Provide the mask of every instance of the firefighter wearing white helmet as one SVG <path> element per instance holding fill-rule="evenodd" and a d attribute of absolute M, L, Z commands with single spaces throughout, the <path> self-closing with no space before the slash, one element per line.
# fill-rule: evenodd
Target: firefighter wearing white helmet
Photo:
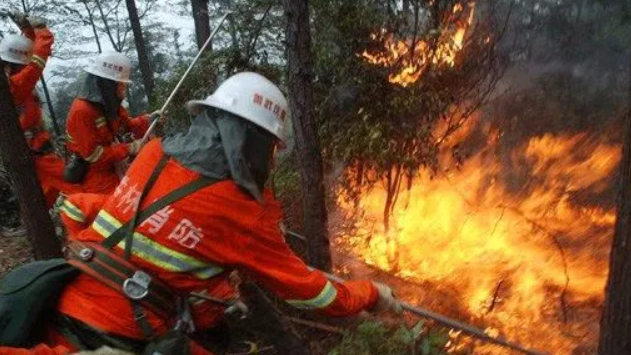
<path fill-rule="evenodd" d="M 66 182 L 81 183 L 84 192 L 108 194 L 112 193 L 121 180 L 116 172 L 115 165 L 138 153 L 141 147 L 141 139 L 149 125 L 150 118 L 147 114 L 132 119 L 122 104 L 125 98 L 127 86 L 130 82 L 131 61 L 123 54 L 115 52 L 106 52 L 99 55 L 84 69 L 87 73 L 82 91 L 74 101 L 70 109 L 67 121 L 67 149 L 74 154 L 65 170 Z M 126 142 L 119 137 L 131 135 L 132 139 Z"/>
<path fill-rule="evenodd" d="M 36 91 L 36 85 L 42 76 L 47 60 L 51 54 L 54 41 L 53 33 L 46 27 L 46 19 L 30 16 L 19 13 L 12 13 L 11 17 L 23 32 L 24 36 L 14 35 L 7 35 L 0 43 L 0 59 L 2 63 L 2 67 L 9 80 L 13 102 L 19 113 L 19 123 L 27 143 L 30 149 L 40 183 L 49 207 L 53 205 L 60 192 L 68 194 L 77 192 L 74 186 L 63 181 L 63 160 L 56 156 L 51 141 L 51 134 L 46 129 L 43 117 L 42 103 Z"/>
<path fill-rule="evenodd" d="M 149 275 L 160 275 L 164 283 L 159 287 L 173 295 L 197 290 L 217 299 L 230 300 L 236 295 L 229 277 L 234 270 L 245 273 L 294 307 L 332 316 L 349 316 L 365 310 L 402 310 L 389 287 L 366 280 L 332 283 L 318 270 L 310 270 L 286 243 L 279 227 L 282 221 L 281 206 L 270 189 L 265 187 L 275 146 L 283 135 L 279 123 L 289 118 L 285 98 L 277 87 L 258 74 L 242 73 L 228 79 L 208 100 L 190 102 L 195 116 L 189 131 L 148 142 L 129 168 L 124 181 L 113 194 L 74 194 L 68 198 L 68 207 L 62 210 L 61 217 L 68 231 L 68 257 L 84 272 L 66 286 L 57 304 L 57 312 L 64 321 L 49 325 L 59 337 L 48 340 L 47 345 L 74 344 L 70 339 L 88 336 L 92 347 L 112 344 L 111 339 L 133 350 L 162 337 L 170 328 L 159 325 L 177 324 L 185 320 L 201 334 L 215 326 L 226 311 L 210 301 L 202 300 L 191 303 L 189 317 L 162 307 L 160 303 L 139 302 L 132 313 L 127 293 L 110 286 L 118 281 L 111 278 L 111 272 L 94 271 L 73 252 L 82 249 L 74 246 L 107 238 L 119 225 L 127 225 L 137 210 L 146 210 L 151 204 L 165 204 L 148 223 L 138 223 L 132 232 L 136 235 L 127 264 Z M 183 342 L 186 348 L 170 348 L 172 354 L 188 352 L 194 355 L 212 355 L 192 340 Z M 142 189 L 149 191 L 144 199 Z M 101 262 L 95 253 L 93 261 Z"/>
<path fill-rule="evenodd" d="M 97 56 L 88 67 L 84 69 L 87 72 L 96 76 L 118 82 L 131 83 L 130 77 L 131 63 L 129 59 L 123 54 L 116 52 L 106 52 Z"/>
<path fill-rule="evenodd" d="M 205 100 L 195 100 L 188 103 L 189 110 L 193 113 L 197 113 L 204 106 L 217 108 L 234 114 L 251 122 L 271 133 L 282 142 L 286 140 L 284 127 L 290 118 L 287 100 L 278 87 L 262 75 L 250 72 L 244 72 L 235 75 L 223 82 L 212 95 L 208 96 Z"/>

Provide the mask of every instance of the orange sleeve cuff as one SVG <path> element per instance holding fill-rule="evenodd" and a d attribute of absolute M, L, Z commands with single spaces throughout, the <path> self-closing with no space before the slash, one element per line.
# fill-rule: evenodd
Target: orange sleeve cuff
<path fill-rule="evenodd" d="M 371 281 L 347 281 L 342 284 L 337 283 L 333 283 L 337 291 L 337 297 L 329 306 L 321 311 L 323 313 L 329 316 L 348 316 L 357 314 L 365 310 L 369 310 L 375 306 L 378 300 L 379 295 L 377 290 L 374 286 Z"/>

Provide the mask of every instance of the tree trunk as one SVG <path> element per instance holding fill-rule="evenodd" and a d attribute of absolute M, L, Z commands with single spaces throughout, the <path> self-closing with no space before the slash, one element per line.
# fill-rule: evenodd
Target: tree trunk
<path fill-rule="evenodd" d="M 144 39 L 136 5 L 135 0 L 126 0 L 127 8 L 132 29 L 134 36 L 135 45 L 138 56 L 139 63 L 146 95 L 150 104 L 153 103 L 154 97 L 153 98 L 154 80 L 153 73 L 150 62 L 148 50 Z"/>
<path fill-rule="evenodd" d="M 312 82 L 313 78 L 313 67 L 309 22 L 309 0 L 283 0 L 284 9 L 287 20 L 286 37 L 289 75 L 288 76 L 289 103 L 291 112 L 295 137 L 295 147 L 298 157 L 301 181 L 303 212 L 303 234 L 309 237 L 309 253 L 312 266 L 329 271 L 331 270 L 331 259 L 327 227 L 327 214 L 325 200 L 322 159 L 319 146 L 319 139 L 315 119 L 313 92 Z"/>
<path fill-rule="evenodd" d="M 209 5 L 209 0 L 191 0 L 195 29 L 196 38 L 198 49 L 201 49 L 203 45 L 210 35 L 211 31 L 210 30 L 209 15 L 208 11 Z"/>
<path fill-rule="evenodd" d="M 614 234 L 614 238 L 610 256 L 609 275 L 606 290 L 606 296 L 601 321 L 599 348 L 599 355 L 616 355 L 631 354 L 631 224 L 631 108 L 630 106 L 624 126 L 625 137 L 623 145 L 623 154 L 620 171 L 620 189 L 617 199 L 617 217 Z"/>
<path fill-rule="evenodd" d="M 2 70 L 0 74 L 0 150 L 4 164 L 18 196 L 23 221 L 28 232 L 28 237 L 33 249 L 35 258 L 44 259 L 61 256 L 61 246 L 56 236 L 54 227 L 50 219 L 33 161 L 23 133 L 18 125 L 18 115 L 13 102 L 5 72 Z"/>

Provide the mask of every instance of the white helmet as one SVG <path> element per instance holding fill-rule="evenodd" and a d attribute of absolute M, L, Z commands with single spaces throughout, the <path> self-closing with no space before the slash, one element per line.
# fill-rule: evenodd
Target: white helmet
<path fill-rule="evenodd" d="M 17 35 L 7 35 L 0 43 L 0 58 L 4 61 L 12 63 L 25 65 L 29 63 L 29 56 L 33 46 L 33 41 L 23 36 Z"/>
<path fill-rule="evenodd" d="M 291 119 L 287 100 L 278 87 L 266 78 L 259 74 L 251 72 L 241 72 L 227 79 L 217 88 L 215 92 L 204 100 L 197 100 L 189 101 L 187 105 L 190 112 L 196 114 L 205 106 L 214 107 L 232 113 L 249 121 L 268 131 L 282 141 L 286 140 L 284 129 L 285 123 Z"/>
<path fill-rule="evenodd" d="M 131 61 L 124 55 L 117 52 L 105 52 L 98 55 L 88 67 L 84 69 L 87 72 L 100 77 L 118 82 L 130 83 Z"/>

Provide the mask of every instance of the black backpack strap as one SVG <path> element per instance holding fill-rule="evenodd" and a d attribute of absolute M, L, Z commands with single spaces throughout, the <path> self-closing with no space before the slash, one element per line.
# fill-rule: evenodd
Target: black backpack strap
<path fill-rule="evenodd" d="M 160 174 L 164 168 L 169 158 L 165 153 L 162 157 L 154 169 L 152 173 L 147 182 L 143 188 L 139 197 L 135 211 L 133 216 L 131 220 L 127 223 L 126 228 L 121 228 L 124 235 L 126 239 L 125 250 L 125 259 L 129 260 L 131 257 L 131 251 L 133 243 L 133 232 L 137 223 L 140 205 L 144 199 L 146 195 L 153 186 L 157 180 Z"/>

